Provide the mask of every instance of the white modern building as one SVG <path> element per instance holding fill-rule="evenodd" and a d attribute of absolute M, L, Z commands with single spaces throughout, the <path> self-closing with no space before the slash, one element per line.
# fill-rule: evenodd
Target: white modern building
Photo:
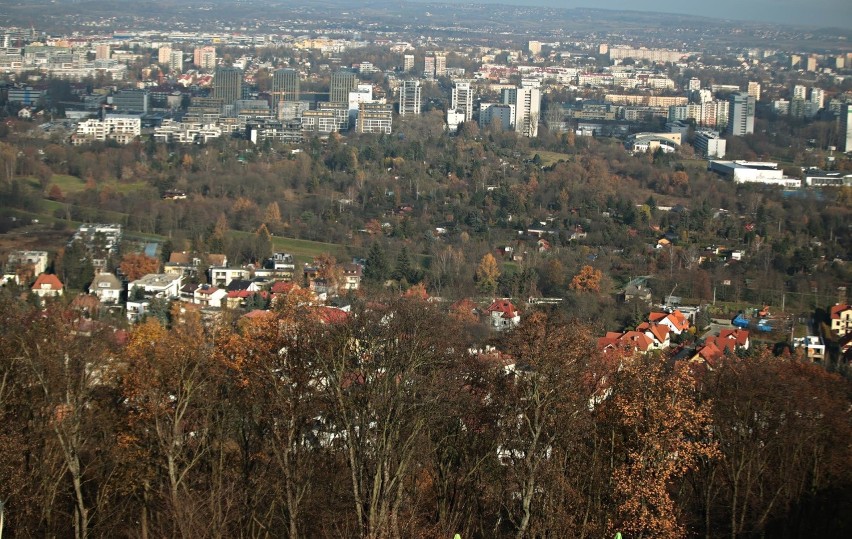
<path fill-rule="evenodd" d="M 420 81 L 414 80 L 404 80 L 399 88 L 399 113 L 401 117 L 419 115 L 421 112 L 421 85 Z"/>
<path fill-rule="evenodd" d="M 710 160 L 708 169 L 732 180 L 737 184 L 756 183 L 787 188 L 801 188 L 801 180 L 784 176 L 782 170 L 778 169 L 777 163 L 769 162 L 728 161 Z"/>
<path fill-rule="evenodd" d="M 741 136 L 754 133 L 755 99 L 747 93 L 741 92 L 731 94 L 729 99 L 728 124 L 728 133 L 734 136 Z"/>
<path fill-rule="evenodd" d="M 719 159 L 724 158 L 726 151 L 726 140 L 720 136 L 718 132 L 707 130 L 704 130 L 695 132 L 693 143 L 696 153 L 705 158 L 714 158 Z"/>
<path fill-rule="evenodd" d="M 451 110 L 461 112 L 464 116 L 464 121 L 471 121 L 473 117 L 473 92 L 469 81 L 456 81 L 453 86 L 451 98 Z"/>

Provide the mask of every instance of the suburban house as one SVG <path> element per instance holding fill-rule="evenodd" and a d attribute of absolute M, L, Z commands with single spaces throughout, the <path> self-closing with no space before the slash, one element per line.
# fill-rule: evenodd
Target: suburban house
<path fill-rule="evenodd" d="M 32 276 L 40 275 L 47 270 L 48 262 L 48 253 L 45 251 L 13 251 L 8 254 L 6 272 L 13 271 L 20 273 L 23 270 L 30 271 Z"/>
<path fill-rule="evenodd" d="M 218 308 L 223 306 L 222 304 L 227 297 L 227 290 L 210 285 L 200 285 L 194 291 L 194 298 L 193 303 L 206 307 Z"/>
<path fill-rule="evenodd" d="M 360 286 L 362 275 L 362 267 L 358 264 L 351 263 L 353 264 L 344 264 L 342 268 L 343 274 L 342 284 L 341 288 L 345 290 L 357 290 Z"/>
<path fill-rule="evenodd" d="M 229 286 L 232 281 L 239 280 L 248 279 L 251 274 L 249 270 L 244 268 L 220 267 L 210 267 L 210 282 L 216 286 L 220 287 Z"/>
<path fill-rule="evenodd" d="M 809 335 L 809 336 L 794 338 L 792 343 L 793 349 L 803 349 L 806 357 L 812 361 L 821 361 L 825 359 L 825 345 L 819 336 Z"/>
<path fill-rule="evenodd" d="M 490 323 L 493 328 L 499 331 L 514 328 L 520 323 L 520 315 L 516 307 L 507 299 L 498 299 L 493 302 L 486 310 L 490 317 Z"/>
<path fill-rule="evenodd" d="M 63 295 L 63 285 L 56 275 L 51 274 L 41 273 L 37 278 L 32 287 L 32 292 L 41 298 L 48 297 L 57 297 Z"/>
<path fill-rule="evenodd" d="M 644 333 L 652 342 L 651 347 L 654 349 L 662 349 L 669 348 L 671 344 L 670 339 L 670 330 L 669 326 L 662 324 L 645 322 L 637 326 L 637 331 Z"/>
<path fill-rule="evenodd" d="M 649 352 L 653 347 L 653 339 L 649 337 L 644 333 L 640 331 L 629 331 L 624 333 L 616 332 L 608 332 L 605 336 L 598 339 L 597 344 L 599 350 L 604 353 L 615 351 L 619 351 L 631 354 L 638 352 L 643 354 Z"/>
<path fill-rule="evenodd" d="M 186 251 L 172 252 L 168 261 L 164 265 L 164 273 L 173 274 L 180 274 L 186 277 L 195 276 L 205 260 L 207 266 L 216 267 L 227 266 L 227 256 L 223 254 L 211 254 L 203 255 L 190 253 Z"/>
<path fill-rule="evenodd" d="M 749 336 L 749 331 L 739 328 L 735 329 L 721 329 L 719 335 L 718 339 L 725 339 L 733 341 L 736 347 L 736 348 L 749 349 L 750 343 Z"/>
<path fill-rule="evenodd" d="M 131 282 L 128 289 L 131 294 L 134 290 L 140 290 L 147 296 L 152 296 L 166 298 L 178 298 L 180 295 L 180 291 L 182 283 L 182 275 L 158 274 L 147 274 L 141 278 Z"/>
<path fill-rule="evenodd" d="M 648 287 L 641 284 L 630 283 L 626 286 L 623 294 L 625 302 L 638 301 L 649 304 L 652 302 L 652 292 Z"/>
<path fill-rule="evenodd" d="M 148 310 L 150 302 L 146 300 L 135 301 L 133 300 L 128 300 L 126 304 L 126 316 L 129 322 L 138 322 L 144 317 Z"/>
<path fill-rule="evenodd" d="M 121 294 L 123 290 L 123 286 L 121 282 L 114 274 L 108 273 L 100 273 L 95 276 L 89 287 L 89 293 L 95 295 L 101 303 L 112 304 L 119 303 Z"/>
<path fill-rule="evenodd" d="M 721 330 L 718 336 L 713 336 L 707 337 L 702 345 L 696 349 L 696 352 L 690 361 L 697 362 L 705 362 L 710 368 L 714 367 L 727 355 L 735 354 L 738 349 L 746 349 L 750 346 L 749 331 L 738 328 L 736 329 L 725 329 Z"/>
<path fill-rule="evenodd" d="M 689 320 L 686 317 L 680 310 L 675 310 L 671 313 L 659 312 L 653 312 L 649 314 L 648 321 L 652 323 L 662 324 L 668 326 L 671 332 L 676 335 L 680 335 L 684 331 L 688 330 L 690 326 Z"/>
<path fill-rule="evenodd" d="M 840 338 L 852 332 L 852 305 L 844 305 L 838 304 L 831 307 L 830 311 L 831 331 Z"/>

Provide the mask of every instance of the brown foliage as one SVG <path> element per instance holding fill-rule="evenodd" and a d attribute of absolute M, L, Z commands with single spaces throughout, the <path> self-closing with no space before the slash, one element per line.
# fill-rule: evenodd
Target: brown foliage
<path fill-rule="evenodd" d="M 147 256 L 141 253 L 128 253 L 123 257 L 119 267 L 122 273 L 130 280 L 136 280 L 147 274 L 158 273 L 159 269 L 159 261 L 155 258 Z"/>

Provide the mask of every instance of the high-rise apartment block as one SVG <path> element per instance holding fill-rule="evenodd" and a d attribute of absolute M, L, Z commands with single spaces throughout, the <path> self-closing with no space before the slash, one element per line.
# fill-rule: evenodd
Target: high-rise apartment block
<path fill-rule="evenodd" d="M 468 122 L 472 121 L 473 111 L 473 91 L 469 82 L 463 81 L 456 81 L 453 86 L 451 98 L 451 109 L 464 114 L 464 121 Z"/>
<path fill-rule="evenodd" d="M 814 56 L 810 56 L 807 58 L 806 65 L 806 70 L 811 72 L 815 72 L 817 69 L 817 58 Z"/>
<path fill-rule="evenodd" d="M 846 103 L 842 107 L 839 119 L 839 140 L 841 148 L 845 152 L 852 152 L 852 104 Z"/>
<path fill-rule="evenodd" d="M 168 65 L 170 61 L 171 55 L 174 49 L 170 46 L 163 46 L 158 49 L 158 64 Z"/>
<path fill-rule="evenodd" d="M 424 76 L 428 78 L 434 78 L 435 68 L 435 57 L 432 55 L 427 53 L 424 59 Z"/>
<path fill-rule="evenodd" d="M 807 87 L 803 85 L 795 85 L 793 89 L 793 96 L 792 94 L 793 99 L 800 99 L 805 100 L 807 92 Z"/>
<path fill-rule="evenodd" d="M 379 103 L 360 103 L 356 127 L 356 132 L 361 133 L 376 133 L 391 134 L 392 130 L 392 105 Z"/>
<path fill-rule="evenodd" d="M 759 101 L 761 94 L 761 83 L 754 81 L 748 82 L 747 91 L 748 95 L 754 97 L 755 101 Z"/>
<path fill-rule="evenodd" d="M 515 109 L 514 128 L 516 132 L 526 137 L 532 138 L 537 136 L 540 111 L 540 92 L 538 81 L 524 80 L 519 88 L 504 89 L 502 103 L 508 105 L 514 105 Z"/>
<path fill-rule="evenodd" d="M 531 55 L 537 56 L 541 54 L 542 47 L 542 43 L 538 41 L 528 41 L 528 49 Z"/>
<path fill-rule="evenodd" d="M 436 78 L 446 76 L 447 69 L 446 64 L 446 57 L 445 53 L 441 52 L 435 52 L 435 70 L 434 74 Z"/>
<path fill-rule="evenodd" d="M 224 105 L 232 105 L 236 101 L 242 98 L 243 71 L 240 68 L 222 66 L 216 68 L 214 73 L 212 98 L 221 100 Z"/>
<path fill-rule="evenodd" d="M 215 46 L 204 46 L 202 47 L 195 48 L 193 58 L 196 68 L 206 70 L 211 70 L 215 68 L 217 63 Z"/>
<path fill-rule="evenodd" d="M 403 61 L 403 72 L 410 72 L 414 67 L 415 58 L 413 54 L 405 54 Z"/>
<path fill-rule="evenodd" d="M 744 92 L 732 93 L 729 99 L 728 124 L 728 133 L 735 136 L 741 136 L 754 133 L 755 98 Z"/>
<path fill-rule="evenodd" d="M 95 55 L 96 60 L 106 60 L 110 59 L 111 55 L 111 46 L 108 44 L 100 44 L 96 46 L 96 57 Z"/>
<path fill-rule="evenodd" d="M 172 50 L 167 63 L 172 72 L 179 73 L 183 71 L 183 51 L 179 50 Z"/>
<path fill-rule="evenodd" d="M 404 116 L 419 115 L 421 111 L 421 85 L 419 81 L 415 80 L 404 80 L 400 86 L 399 91 L 399 112 L 400 116 Z"/>
<path fill-rule="evenodd" d="M 690 78 L 687 84 L 687 90 L 690 91 L 697 91 L 701 89 L 701 83 L 700 79 L 696 78 Z"/>
<path fill-rule="evenodd" d="M 815 111 L 824 108 L 824 99 L 825 97 L 824 90 L 820 88 L 812 87 L 810 95 L 810 102 L 815 110 Z"/>
<path fill-rule="evenodd" d="M 329 101 L 333 103 L 342 103 L 348 105 L 349 97 L 349 92 L 357 88 L 358 82 L 355 73 L 349 70 L 339 70 L 331 74 Z"/>

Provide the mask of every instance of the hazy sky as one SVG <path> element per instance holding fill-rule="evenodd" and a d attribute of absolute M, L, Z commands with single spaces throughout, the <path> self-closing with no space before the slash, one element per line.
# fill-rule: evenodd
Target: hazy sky
<path fill-rule="evenodd" d="M 479 3 L 497 3 L 513 5 L 539 5 L 568 8 L 579 7 L 589 7 L 620 10 L 648 10 L 658 12 L 683 13 L 718 18 L 762 21 L 806 25 L 821 25 L 852 29 L 852 0 L 660 0 L 653 2 L 637 2 L 633 0 L 473 0 Z"/>

